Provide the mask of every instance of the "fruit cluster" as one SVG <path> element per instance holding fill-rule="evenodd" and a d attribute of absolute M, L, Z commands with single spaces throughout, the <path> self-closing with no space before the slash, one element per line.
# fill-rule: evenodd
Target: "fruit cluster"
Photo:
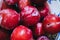
<path fill-rule="evenodd" d="M 0 40 L 55 40 L 52 38 L 53 39 L 50 38 L 52 34 L 53 35 L 55 36 L 56 33 L 60 32 L 60 17 L 53 14 L 52 15 L 49 7 L 49 6 L 47 2 L 47 0 L 0 0 Z"/>

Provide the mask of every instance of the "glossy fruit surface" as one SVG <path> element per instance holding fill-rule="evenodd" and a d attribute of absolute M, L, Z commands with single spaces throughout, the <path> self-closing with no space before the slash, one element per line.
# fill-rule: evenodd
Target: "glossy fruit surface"
<path fill-rule="evenodd" d="M 40 17 L 38 10 L 34 7 L 30 6 L 26 6 L 21 12 L 21 17 L 24 24 L 30 26 L 35 24 L 39 21 Z"/>
<path fill-rule="evenodd" d="M 43 25 L 45 31 L 49 33 L 55 34 L 55 33 L 59 32 L 60 28 L 60 21 L 58 16 L 50 14 L 51 15 L 49 15 L 44 18 Z"/>
<path fill-rule="evenodd" d="M 37 39 L 38 40 L 48 40 L 50 39 L 45 36 L 42 36 Z"/>
<path fill-rule="evenodd" d="M 17 0 L 5 0 L 5 2 L 9 5 L 13 5 L 19 1 Z"/>
<path fill-rule="evenodd" d="M 13 30 L 13 31 L 11 35 L 11 40 L 32 40 L 32 31 L 26 27 L 21 25 L 17 27 Z"/>
<path fill-rule="evenodd" d="M 42 28 L 42 23 L 37 23 L 34 30 L 35 32 L 33 33 L 37 36 L 40 36 L 44 34 L 43 27 Z"/>
<path fill-rule="evenodd" d="M 11 9 L 5 9 L 1 11 L 0 12 L 0 23 L 1 27 L 9 30 L 12 29 L 17 26 L 20 20 L 20 15 L 15 11 Z"/>
<path fill-rule="evenodd" d="M 30 4 L 30 0 L 19 0 L 19 1 L 18 5 L 19 3 L 19 8 L 22 9 L 26 6 L 28 5 L 32 5 Z"/>
<path fill-rule="evenodd" d="M 49 7 L 47 3 L 48 2 L 46 2 L 43 7 L 39 9 L 40 8 L 38 8 L 40 11 L 39 10 L 41 17 L 46 17 L 49 13 L 50 12 Z"/>
<path fill-rule="evenodd" d="M 8 7 L 4 1 L 5 0 L 0 0 L 0 10 L 2 10 L 8 8 Z"/>

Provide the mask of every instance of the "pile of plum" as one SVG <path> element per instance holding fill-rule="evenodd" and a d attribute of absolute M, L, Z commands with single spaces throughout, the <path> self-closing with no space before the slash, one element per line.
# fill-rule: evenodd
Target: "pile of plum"
<path fill-rule="evenodd" d="M 56 14 L 51 14 L 51 12 L 49 6 L 47 2 L 47 0 L 0 0 L 0 40 L 56 40 L 54 39 L 57 33 L 60 32 L 60 17 L 55 15 Z"/>

